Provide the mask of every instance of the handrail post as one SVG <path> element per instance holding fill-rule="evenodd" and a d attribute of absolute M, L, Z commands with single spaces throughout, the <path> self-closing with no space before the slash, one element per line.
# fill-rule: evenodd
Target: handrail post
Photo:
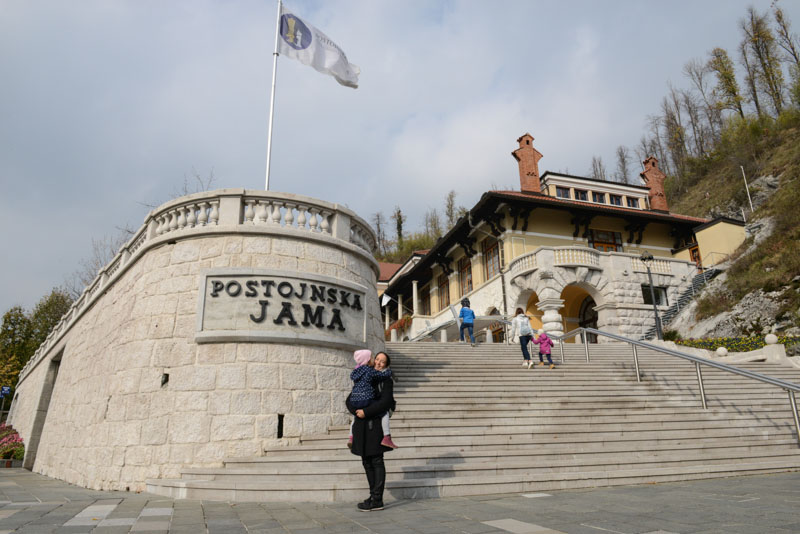
<path fill-rule="evenodd" d="M 702 373 L 699 362 L 695 362 L 696 369 L 699 386 L 703 408 L 707 410 L 707 405 L 702 376 Z"/>
<path fill-rule="evenodd" d="M 787 389 L 788 394 L 793 413 L 794 420 L 796 429 L 796 433 L 798 441 L 798 445 L 800 446 L 800 418 L 798 415 L 798 410 L 796 401 L 794 391 Z"/>
<path fill-rule="evenodd" d="M 641 382 L 639 366 L 637 349 L 636 345 L 632 344 L 631 345 L 634 359 L 637 381 L 637 382 Z"/>
<path fill-rule="evenodd" d="M 588 364 L 590 360 L 589 356 L 588 341 L 588 337 L 585 330 L 581 331 L 583 341 L 586 359 L 586 361 Z"/>
<path fill-rule="evenodd" d="M 564 343 L 564 339 L 563 338 L 560 340 L 559 347 L 561 359 L 561 363 L 564 364 L 565 361 L 564 356 L 564 351 L 563 347 Z"/>

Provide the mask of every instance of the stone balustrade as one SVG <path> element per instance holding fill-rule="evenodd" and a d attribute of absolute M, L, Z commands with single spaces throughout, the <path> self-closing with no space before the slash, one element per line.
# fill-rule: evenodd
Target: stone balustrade
<path fill-rule="evenodd" d="M 611 268 L 613 258 L 621 257 L 630 262 L 631 272 L 647 272 L 644 263 L 640 260 L 638 255 L 616 252 L 603 252 L 585 247 L 540 247 L 533 252 L 527 253 L 513 260 L 507 268 L 511 280 L 518 276 L 524 275 L 536 269 L 554 267 L 585 267 L 590 269 L 603 270 Z M 652 273 L 668 275 L 674 275 L 673 263 L 688 264 L 686 261 L 673 259 L 654 259 L 650 264 Z"/>
<path fill-rule="evenodd" d="M 377 240 L 368 223 L 343 206 L 298 195 L 265 191 L 253 191 L 241 189 L 224 189 L 185 196 L 166 203 L 150 212 L 145 218 L 144 224 L 97 275 L 54 328 L 20 373 L 19 382 L 23 381 L 28 374 L 61 339 L 70 328 L 112 284 L 150 248 L 166 243 L 209 233 L 240 232 L 250 227 L 249 232 L 275 234 L 298 231 L 307 232 L 333 244 L 351 250 L 356 247 L 371 258 Z"/>
<path fill-rule="evenodd" d="M 668 274 L 672 274 L 671 261 L 669 260 L 655 259 L 650 262 L 649 261 L 651 273 Z M 646 272 L 647 270 L 646 266 L 639 257 L 631 257 L 631 269 L 635 272 Z"/>
<path fill-rule="evenodd" d="M 537 267 L 536 257 L 537 251 L 533 252 L 527 253 L 513 260 L 508 267 L 508 272 L 512 274 L 516 274 L 533 270 Z"/>
<path fill-rule="evenodd" d="M 599 267 L 600 263 L 598 250 L 581 247 L 559 247 L 554 249 L 554 265 L 557 266 L 569 267 L 574 266 Z"/>

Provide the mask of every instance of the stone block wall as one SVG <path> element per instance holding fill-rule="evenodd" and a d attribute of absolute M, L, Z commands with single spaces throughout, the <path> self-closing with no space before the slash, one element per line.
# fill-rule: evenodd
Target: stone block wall
<path fill-rule="evenodd" d="M 333 277 L 366 286 L 367 349 L 383 350 L 383 334 L 377 297 L 375 261 L 360 249 L 291 236 L 219 233 L 161 243 L 146 251 L 63 336 L 63 353 L 53 350 L 20 382 L 11 421 L 27 441 L 34 437 L 34 421 L 48 364 L 59 355 L 61 362 L 36 453 L 34 471 L 89 488 L 143 490 L 145 479 L 175 477 L 183 467 L 219 465 L 224 457 L 260 456 L 265 446 L 296 441 L 300 436 L 325 433 L 331 425 L 342 425 L 349 421 L 343 403 L 351 387 L 352 351 L 344 349 L 283 343 L 195 343 L 199 290 L 205 271 L 216 268 L 272 268 Z M 281 440 L 278 436 L 278 414 L 283 415 Z"/>

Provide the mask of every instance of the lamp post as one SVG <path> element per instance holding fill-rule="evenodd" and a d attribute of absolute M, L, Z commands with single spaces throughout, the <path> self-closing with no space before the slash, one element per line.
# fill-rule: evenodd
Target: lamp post
<path fill-rule="evenodd" d="M 655 320 L 656 333 L 659 340 L 663 340 L 663 333 L 661 327 L 660 319 L 658 313 L 653 282 L 651 270 L 649 264 L 654 258 L 652 254 L 646 251 L 641 254 L 640 259 L 645 266 L 647 271 L 649 281 L 651 297 Z"/>

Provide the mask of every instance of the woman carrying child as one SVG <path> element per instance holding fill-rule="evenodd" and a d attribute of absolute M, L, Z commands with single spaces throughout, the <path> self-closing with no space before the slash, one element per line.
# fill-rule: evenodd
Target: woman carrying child
<path fill-rule="evenodd" d="M 349 396 L 347 402 L 348 410 L 355 416 L 352 428 L 352 436 L 351 449 L 352 453 L 361 457 L 362 462 L 369 486 L 370 497 L 358 504 L 358 509 L 366 512 L 384 509 L 383 496 L 385 481 L 385 468 L 383 454 L 393 449 L 383 444 L 388 435 L 377 422 L 394 407 L 393 386 L 393 380 L 389 378 L 376 383 L 377 397 L 373 402 L 364 408 L 355 408 Z M 390 360 L 387 354 L 379 352 L 374 359 L 374 366 L 376 371 L 381 372 L 389 370 Z"/>

